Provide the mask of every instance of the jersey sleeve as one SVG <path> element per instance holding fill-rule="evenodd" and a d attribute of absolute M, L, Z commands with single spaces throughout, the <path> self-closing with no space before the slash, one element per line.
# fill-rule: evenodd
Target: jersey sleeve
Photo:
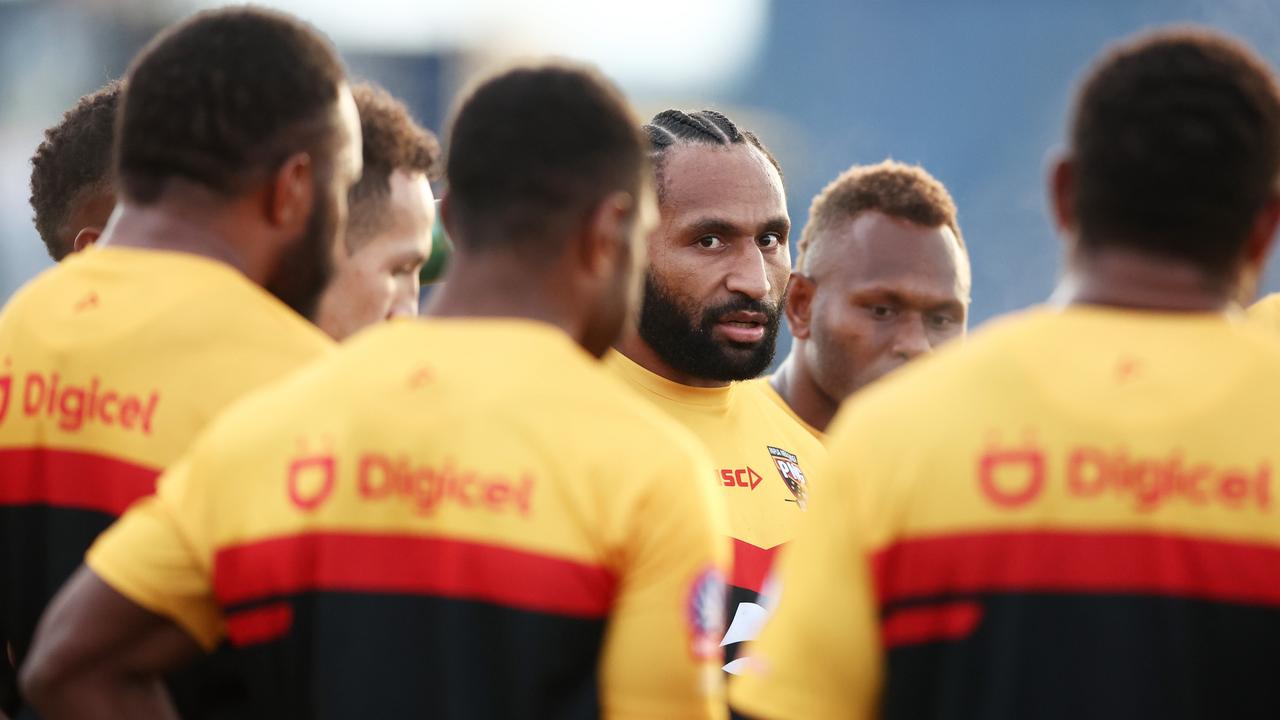
<path fill-rule="evenodd" d="M 685 443 L 665 447 L 660 460 L 650 456 L 640 482 L 643 492 L 625 515 L 627 528 L 618 596 L 609 622 L 601 662 L 602 700 L 605 718 L 724 718 L 727 714 L 720 645 L 724 624 L 725 588 L 729 559 L 726 520 L 710 482 L 715 476 L 710 459 L 690 435 Z"/>
<path fill-rule="evenodd" d="M 96 541 L 87 554 L 86 563 L 104 582 L 140 606 L 171 619 L 209 651 L 216 646 L 224 631 L 222 617 L 213 595 L 208 562 L 211 552 L 200 539 L 207 536 L 198 528 L 198 520 L 209 512 L 194 494 L 191 458 L 183 458 L 159 479 L 156 494 L 137 503 Z"/>
<path fill-rule="evenodd" d="M 757 641 L 746 650 L 754 661 L 731 681 L 730 700 L 735 710 L 763 719 L 841 717 L 870 718 L 876 715 L 882 664 L 876 606 L 865 538 L 866 498 L 859 484 L 858 450 L 836 440 L 832 447 L 822 487 L 814 488 L 809 517 L 795 540 L 783 549 L 776 571 L 779 579 L 777 606 Z"/>

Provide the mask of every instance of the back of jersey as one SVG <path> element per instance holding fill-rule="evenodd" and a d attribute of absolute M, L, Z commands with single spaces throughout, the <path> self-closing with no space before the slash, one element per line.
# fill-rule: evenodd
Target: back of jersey
<path fill-rule="evenodd" d="M 323 353 L 330 343 L 304 321 L 228 266 L 193 256 L 167 252 L 103 248 L 76 255 L 33 281 L 0 313 L 0 634 L 21 662 L 45 604 L 80 563 L 91 542 L 134 501 L 153 492 L 159 472 L 182 452 L 211 416 L 242 393 Z"/>
<path fill-rule="evenodd" d="M 694 441 L 621 388 L 559 330 L 530 321 L 402 321 L 364 334 L 332 359 L 244 402 L 215 424 L 190 455 L 162 480 L 156 501 L 130 514 L 92 551 L 89 564 L 109 583 L 140 603 L 167 613 L 209 647 L 225 632 L 253 677 L 255 710 L 260 717 L 713 717 L 723 712 L 718 676 L 725 549 L 712 503 L 709 463 Z M 187 579 L 156 577 L 153 569 L 180 563 L 150 562 L 142 549 L 166 544 L 149 534 L 147 518 L 162 517 L 195 553 L 188 565 L 206 581 L 218 605 L 193 612 L 180 596 Z"/>
<path fill-rule="evenodd" d="M 886 717 L 1275 717 L 1280 711 L 1280 688 L 1271 676 L 1271 655 L 1280 642 L 1280 534 L 1272 475 L 1280 459 L 1280 352 L 1214 317 L 1145 316 L 1115 311 L 1076 309 L 1027 317 L 995 332 L 955 373 L 940 372 L 917 391 L 943 393 L 947 410 L 913 441 L 900 441 L 888 460 L 860 478 L 885 514 L 874 526 L 873 568 L 887 658 Z"/>
<path fill-rule="evenodd" d="M 1280 716 L 1280 687 L 1274 682 L 1271 658 L 1280 640 L 1280 527 L 1273 475 L 1280 460 L 1280 344 L 1218 316 L 1074 308 L 1060 311 L 1034 311 L 986 330 L 961 347 L 920 363 L 856 399 L 832 429 L 832 495 L 823 497 L 842 518 L 819 509 L 814 536 L 798 540 L 787 563 L 780 607 L 759 648 L 776 676 L 735 689 L 735 701 L 749 712 L 790 716 L 780 708 L 795 707 L 819 714 L 852 705 L 888 718 L 1259 718 Z"/>

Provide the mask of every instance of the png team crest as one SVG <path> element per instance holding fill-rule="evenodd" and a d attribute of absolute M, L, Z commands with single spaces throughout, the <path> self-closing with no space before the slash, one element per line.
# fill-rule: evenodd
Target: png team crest
<path fill-rule="evenodd" d="M 794 497 L 801 510 L 807 510 L 807 483 L 803 472 L 799 465 L 797 457 L 793 454 L 775 447 L 766 446 L 782 478 Z"/>

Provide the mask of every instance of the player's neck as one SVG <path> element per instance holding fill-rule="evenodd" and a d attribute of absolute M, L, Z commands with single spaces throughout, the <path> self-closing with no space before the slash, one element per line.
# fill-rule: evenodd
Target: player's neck
<path fill-rule="evenodd" d="M 621 354 L 648 371 L 673 382 L 691 387 L 708 388 L 728 387 L 730 381 L 711 380 L 690 375 L 678 371 L 665 361 L 640 335 L 634 323 L 629 322 L 615 347 Z"/>
<path fill-rule="evenodd" d="M 824 433 L 840 406 L 821 391 L 797 358 L 799 348 L 794 344 L 791 353 L 769 381 L 771 386 L 783 399 L 796 415 L 813 428 Z"/>
<path fill-rule="evenodd" d="M 1054 293 L 1052 301 L 1060 305 L 1083 304 L 1168 312 L 1223 312 L 1230 306 L 1234 292 L 1232 288 L 1211 278 L 1192 264 L 1121 248 L 1110 248 L 1076 252 L 1069 263 L 1066 274 Z"/>
<path fill-rule="evenodd" d="M 225 204 L 204 195 L 168 193 L 152 204 L 139 205 L 122 199 L 98 242 L 103 245 L 187 253 L 228 264 L 260 284 L 261 280 L 252 260 L 241 251 L 243 233 L 236 233 L 234 217 Z"/>
<path fill-rule="evenodd" d="M 433 293 L 422 315 L 443 318 L 513 318 L 546 323 L 559 328 L 581 345 L 586 321 L 565 296 L 562 284 L 551 282 L 540 273 L 530 272 L 527 265 L 511 259 L 491 257 L 473 261 L 456 254 L 451 260 L 451 266 L 440 288 Z M 555 285 L 560 285 L 560 291 L 556 292 Z"/>

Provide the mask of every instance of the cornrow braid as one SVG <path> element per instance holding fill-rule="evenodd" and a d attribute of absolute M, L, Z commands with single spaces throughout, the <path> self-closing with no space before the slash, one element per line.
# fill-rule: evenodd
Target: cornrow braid
<path fill-rule="evenodd" d="M 659 113 L 643 128 L 650 141 L 650 154 L 656 174 L 659 199 L 663 198 L 662 164 L 666 151 L 677 144 L 695 144 L 727 147 L 746 143 L 760 151 L 782 176 L 781 165 L 755 134 L 741 129 L 725 115 L 712 109 L 688 113 L 672 108 Z"/>

